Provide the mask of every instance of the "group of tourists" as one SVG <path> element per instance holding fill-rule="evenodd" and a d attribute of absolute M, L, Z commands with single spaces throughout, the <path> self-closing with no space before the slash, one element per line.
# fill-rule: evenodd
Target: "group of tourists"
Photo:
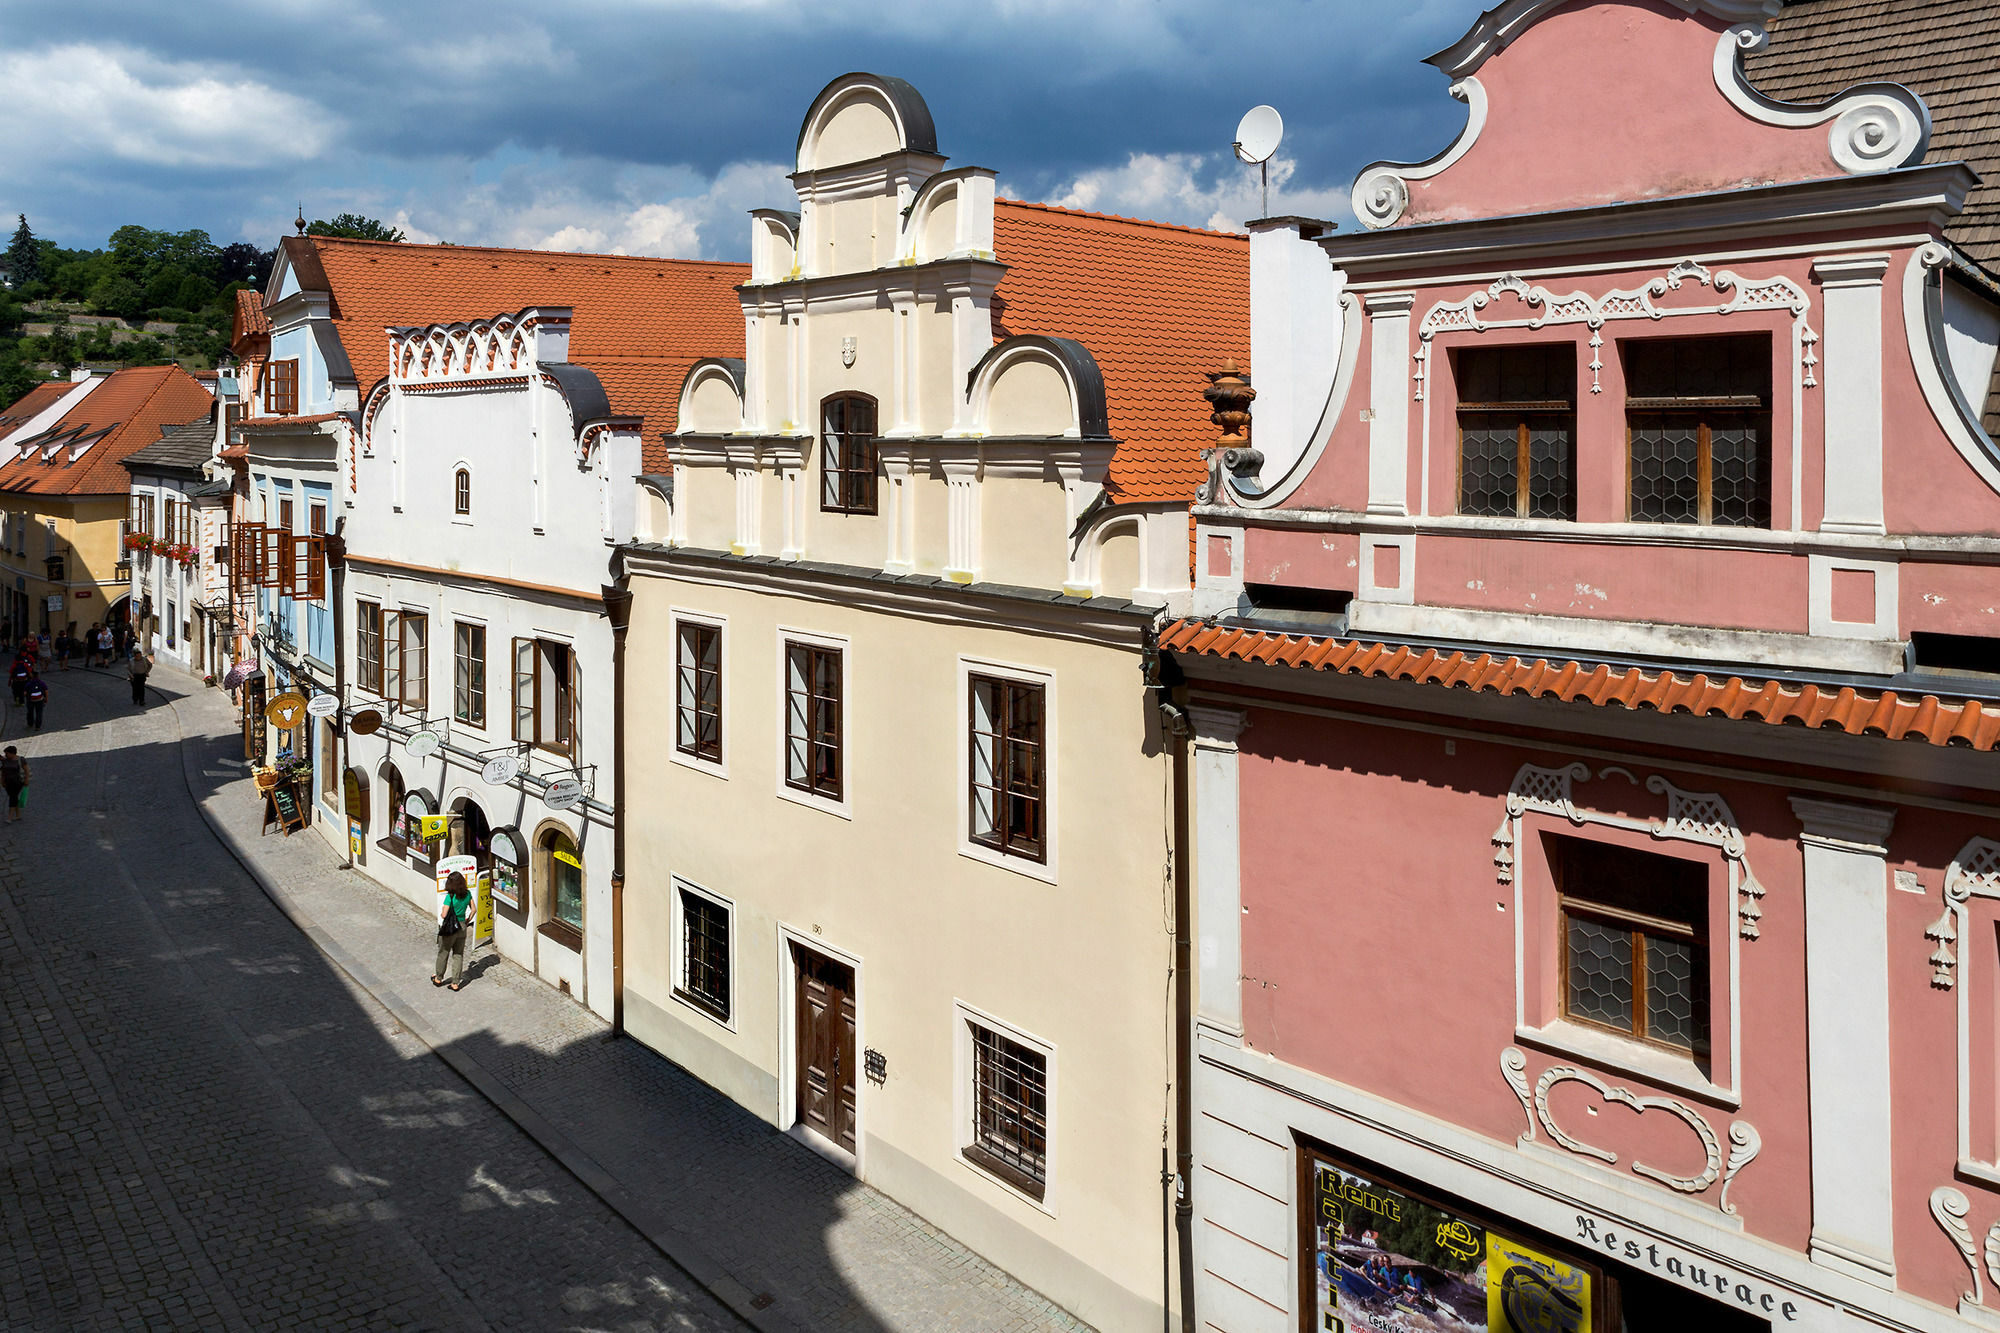
<path fill-rule="evenodd" d="M 41 674 L 41 655 L 39 639 L 26 635 L 17 649 L 9 669 L 8 678 L 14 705 L 25 710 L 26 730 L 41 730 L 45 705 L 48 697 L 48 687 Z"/>

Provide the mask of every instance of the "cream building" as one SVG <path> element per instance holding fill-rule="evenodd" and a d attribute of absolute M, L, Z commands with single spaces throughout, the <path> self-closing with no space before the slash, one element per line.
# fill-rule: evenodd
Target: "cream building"
<path fill-rule="evenodd" d="M 799 211 L 755 213 L 751 280 L 740 289 L 747 357 L 696 362 L 682 389 L 670 474 L 643 476 L 636 531 L 621 563 L 632 598 L 626 651 L 623 1014 L 626 1030 L 1101 1328 L 1155 1328 L 1178 1297 L 1170 1155 L 1176 1149 L 1174 767 L 1150 668 L 1155 625 L 1189 590 L 1189 503 L 1204 476 L 1203 370 L 1248 346 L 1247 254 L 1242 238 L 996 200 L 993 172 L 945 166 L 923 98 L 903 81 L 853 74 L 830 83 L 809 108 L 797 147 Z"/>

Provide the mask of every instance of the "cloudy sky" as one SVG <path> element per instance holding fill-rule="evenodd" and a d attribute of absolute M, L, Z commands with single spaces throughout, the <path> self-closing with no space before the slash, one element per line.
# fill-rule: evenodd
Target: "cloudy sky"
<path fill-rule="evenodd" d="M 1234 226 L 1259 212 L 1255 174 L 1228 151 L 1238 116 L 1258 101 L 1279 107 L 1288 129 L 1274 168 L 1272 210 L 1350 220 L 1345 194 L 1359 166 L 1377 158 L 1423 159 L 1449 143 L 1465 113 L 1422 57 L 1455 39 L 1479 12 L 1480 0 L 1256 0 L 1245 6 L 1174 0 L 491 0 L 226 0 L 160 5 L 124 0 L 0 0 L 0 74 L 8 125 L 0 141 L 0 218 L 26 212 L 37 233 L 70 245 L 96 245 L 121 224 L 207 229 L 219 242 L 275 243 L 303 200 L 307 219 L 351 210 L 395 221 L 414 239 L 740 260 L 748 247 L 743 210 L 793 201 L 784 176 L 804 109 L 828 79 L 857 68 L 907 78 L 925 95 L 952 161 L 996 168 L 1005 195 L 1196 225 Z"/>

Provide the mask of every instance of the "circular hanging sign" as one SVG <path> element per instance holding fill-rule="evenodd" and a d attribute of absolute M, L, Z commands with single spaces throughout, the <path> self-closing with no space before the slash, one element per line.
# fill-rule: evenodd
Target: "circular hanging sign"
<path fill-rule="evenodd" d="M 584 798 L 584 790 L 581 782 L 573 778 L 562 778 L 551 782 L 543 793 L 545 805 L 552 810 L 567 810 L 579 804 Z"/>
<path fill-rule="evenodd" d="M 436 813 L 437 806 L 436 798 L 425 788 L 406 793 L 403 805 L 405 815 L 414 819 Z"/>
<path fill-rule="evenodd" d="M 314 718 L 323 719 L 331 716 L 339 711 L 338 696 L 328 693 L 314 695 L 306 704 L 306 712 Z"/>
<path fill-rule="evenodd" d="M 272 697 L 265 710 L 265 716 L 271 724 L 281 729 L 291 729 L 306 715 L 307 701 L 303 695 L 289 690 Z"/>
<path fill-rule="evenodd" d="M 435 753 L 440 747 L 441 741 L 436 732 L 429 730 L 420 730 L 410 734 L 405 742 L 405 749 L 410 757 L 420 759 Z"/>
<path fill-rule="evenodd" d="M 512 782 L 521 770 L 521 758 L 514 754 L 504 754 L 490 759 L 483 767 L 481 775 L 484 782 L 490 785 L 500 786 Z"/>
<path fill-rule="evenodd" d="M 380 729 L 383 719 L 379 711 L 371 708 L 362 710 L 354 714 L 349 721 L 349 730 L 353 735 L 365 736 L 373 734 Z"/>

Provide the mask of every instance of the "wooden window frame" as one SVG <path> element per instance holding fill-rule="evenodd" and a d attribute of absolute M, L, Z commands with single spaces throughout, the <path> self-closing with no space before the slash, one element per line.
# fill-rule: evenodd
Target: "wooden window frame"
<path fill-rule="evenodd" d="M 293 416 L 298 414 L 299 362 L 297 358 L 268 361 L 265 366 L 265 410 L 269 416 Z"/>
<path fill-rule="evenodd" d="M 386 698 L 384 691 L 384 662 L 383 609 L 381 603 L 370 599 L 356 599 L 356 685 L 379 698 Z"/>
<path fill-rule="evenodd" d="M 1713 1058 L 1712 1017 L 1709 998 L 1714 962 L 1708 922 L 1707 885 L 1701 881 L 1694 887 L 1693 924 L 1658 917 L 1569 890 L 1564 884 L 1568 873 L 1566 856 L 1552 858 L 1556 890 L 1558 1012 L 1563 1021 L 1703 1062 Z M 1572 1010 L 1570 992 L 1570 925 L 1574 917 L 1630 932 L 1630 972 L 1632 1024 L 1630 1030 Z M 1692 1006 L 1687 1023 L 1695 1034 L 1690 1046 L 1652 1036 L 1647 1001 L 1647 944 L 1655 937 L 1685 942 L 1695 963 L 1690 983 Z M 1593 844 L 1617 849 L 1623 855 L 1650 857 L 1697 869 L 1688 873 L 1699 875 L 1699 863 L 1613 844 Z M 1558 845 L 1565 847 L 1592 842 L 1588 839 L 1562 837 Z"/>
<path fill-rule="evenodd" d="M 1010 862 L 1049 865 L 1052 836 L 1051 714 L 1049 681 L 1045 678 L 1029 679 L 976 665 L 966 673 L 965 710 L 964 818 L 968 842 Z M 1023 797 L 1033 803 L 1039 835 L 1013 832 L 1007 808 L 1019 794 L 1001 775 L 1012 770 L 1013 749 L 1019 746 L 1032 746 L 1038 758 L 1036 783 Z M 1031 691 L 1037 702 L 1037 740 L 1019 740 L 1017 733 L 1026 729 L 1015 722 L 1015 691 Z M 982 687 L 994 688 L 1003 705 L 996 710 L 994 730 L 980 729 L 978 695 Z M 982 737 L 989 737 L 994 748 L 994 783 L 984 785 L 977 779 L 976 761 Z M 978 795 L 983 790 L 992 796 L 996 831 L 981 832 L 977 824 Z"/>
<path fill-rule="evenodd" d="M 876 474 L 878 460 L 879 404 L 869 395 L 851 392 L 829 395 L 819 403 L 819 435 L 821 447 L 820 509 L 825 512 L 874 516 L 878 511 L 878 490 Z M 845 425 L 836 433 L 827 426 L 828 409 L 834 404 L 865 405 L 869 416 L 869 430 L 864 434 Z M 863 457 L 857 462 L 852 453 L 858 446 Z"/>
<path fill-rule="evenodd" d="M 1723 524 L 1751 531 L 1771 531 L 1775 520 L 1773 408 L 1777 375 L 1767 367 L 1765 393 L 1757 394 L 1641 396 L 1628 393 L 1625 402 L 1625 433 L 1626 521 L 1661 526 L 1715 526 L 1714 468 L 1711 413 L 1728 413 L 1749 416 L 1759 438 L 1764 468 L 1761 522 Z M 1637 517 L 1634 484 L 1634 416 L 1696 417 L 1696 517 L 1691 521 Z M 1632 343 L 1689 343 L 1709 340 L 1756 339 L 1759 334 L 1715 333 L 1678 338 L 1621 340 L 1621 356 Z M 1772 340 L 1764 335 L 1767 361 Z"/>
<path fill-rule="evenodd" d="M 675 893 L 673 946 L 677 952 L 673 996 L 727 1027 L 732 1026 L 734 919 L 733 904 L 678 879 L 672 881 Z M 702 964 L 709 976 L 719 978 L 719 994 L 699 987 L 695 981 L 697 958 L 694 943 L 695 926 L 689 910 L 691 904 L 699 904 L 701 912 L 712 912 L 720 922 L 720 943 L 711 938 L 710 944 L 720 952 L 720 962 L 707 961 Z"/>
<path fill-rule="evenodd" d="M 431 638 L 428 632 L 430 617 L 427 611 L 415 611 L 398 608 L 395 614 L 397 631 L 396 640 L 398 702 L 406 710 L 424 714 L 428 708 L 428 663 Z M 411 653 L 409 628 L 412 622 L 422 625 L 421 644 L 415 653 Z M 413 698 L 411 686 L 413 674 L 418 684 Z M 414 659 L 417 669 L 412 674 L 411 665 Z"/>
<path fill-rule="evenodd" d="M 245 594 L 261 585 L 260 571 L 265 527 L 262 523 L 244 522 L 233 525 L 231 532 L 230 565 L 233 592 L 238 595 Z"/>
<path fill-rule="evenodd" d="M 487 725 L 486 706 L 488 657 L 485 624 L 455 619 L 453 626 L 453 716 L 456 721 L 483 730 Z M 478 635 L 477 654 L 466 651 L 469 632 Z M 477 669 L 477 687 L 473 685 L 474 665 Z"/>
<path fill-rule="evenodd" d="M 1015 1191 L 1045 1210 L 1051 1209 L 1056 1162 L 1056 1049 L 1051 1045 L 960 1002 L 955 1008 L 959 1032 L 957 1070 L 959 1116 L 958 1143 L 961 1158 L 973 1169 Z M 1016 1052 L 1029 1058 L 1020 1062 L 1025 1070 L 1037 1063 L 1039 1110 L 1030 1099 L 1009 1099 L 1003 1104 L 996 1103 L 997 1084 L 1004 1084 L 992 1062 L 997 1058 L 1018 1059 Z M 988 1105 L 998 1105 L 1000 1123 L 1015 1121 L 1039 1140 L 1037 1151 L 1024 1152 L 1009 1146 L 1008 1137 L 989 1128 Z"/>
<path fill-rule="evenodd" d="M 513 738 L 547 752 L 575 759 L 580 728 L 580 665 L 574 645 L 557 639 L 518 636 L 513 639 L 510 672 L 512 692 Z M 552 648 L 561 649 L 569 662 L 565 680 L 544 669 Z"/>
<path fill-rule="evenodd" d="M 471 516 L 471 486 L 469 468 L 460 467 L 454 470 L 453 484 L 454 514 L 460 516 Z"/>
<path fill-rule="evenodd" d="M 1457 439 L 1456 474 L 1454 478 L 1455 512 L 1465 516 L 1531 519 L 1531 439 L 1535 424 L 1530 418 L 1566 417 L 1569 455 L 1567 513 L 1556 517 L 1540 516 L 1538 522 L 1575 522 L 1577 515 L 1577 413 L 1574 366 L 1577 353 L 1574 342 L 1517 345 L 1546 351 L 1553 358 L 1566 351 L 1572 363 L 1571 392 L 1569 399 L 1475 401 L 1462 399 L 1455 404 Z M 1512 515 L 1482 514 L 1464 508 L 1466 415 L 1482 419 L 1516 416 L 1515 502 Z M 1499 353 L 1513 348 L 1473 348 L 1458 348 L 1457 356 L 1482 352 Z M 1459 362 L 1454 358 L 1453 367 L 1456 382 Z"/>
<path fill-rule="evenodd" d="M 728 680 L 728 641 L 726 621 L 676 614 L 672 620 L 674 655 L 673 758 L 681 762 L 726 776 Z M 695 658 L 692 695 L 685 690 L 684 663 L 688 655 L 690 635 Z M 705 708 L 700 697 L 703 677 L 714 678 L 714 708 Z M 713 743 L 705 745 L 700 741 L 701 723 L 704 717 L 713 718 Z M 700 665 L 707 652 L 702 645 L 712 639 L 716 664 L 711 668 Z M 692 734 L 692 742 L 682 738 Z"/>
<path fill-rule="evenodd" d="M 780 668 L 782 701 L 782 746 L 780 776 L 784 788 L 832 805 L 845 804 L 845 643 L 783 635 Z M 828 658 L 834 663 L 834 694 L 827 697 L 816 692 L 817 663 Z M 804 780 L 794 778 L 791 769 L 791 746 L 802 741 L 806 748 L 806 774 Z M 834 719 L 830 734 L 819 729 L 817 703 L 830 703 Z M 793 688 L 792 664 L 795 653 L 804 656 L 804 692 Z M 805 736 L 794 735 L 794 700 L 803 697 Z M 816 760 L 821 749 L 831 751 L 832 778 L 821 778 Z"/>

